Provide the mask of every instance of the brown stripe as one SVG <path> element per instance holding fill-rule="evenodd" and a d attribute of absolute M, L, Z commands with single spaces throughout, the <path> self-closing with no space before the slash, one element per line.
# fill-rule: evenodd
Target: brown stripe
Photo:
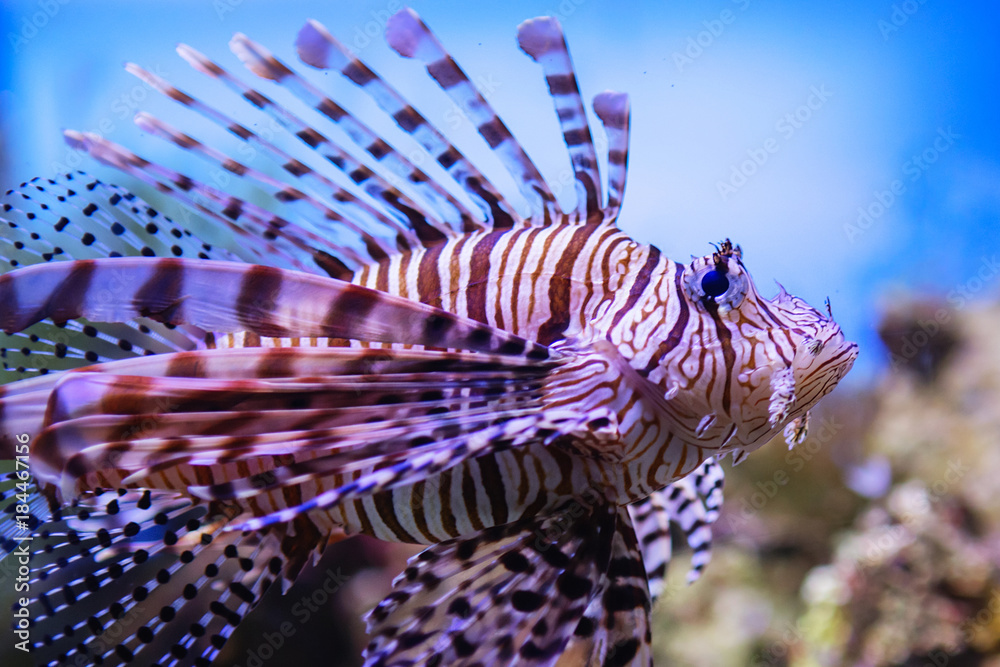
<path fill-rule="evenodd" d="M 292 377 L 295 373 L 294 362 L 299 358 L 300 354 L 297 350 L 289 348 L 271 348 L 266 350 L 260 355 L 255 370 L 256 377 L 263 378 Z"/>
<path fill-rule="evenodd" d="M 729 413 L 731 402 L 731 388 L 733 373 L 733 369 L 735 365 L 735 352 L 732 345 L 732 334 L 719 317 L 717 304 L 712 301 L 706 300 L 706 308 L 714 321 L 723 355 L 725 367 L 725 374 L 721 379 L 723 383 L 722 409 L 725 413 Z"/>
<path fill-rule="evenodd" d="M 455 62 L 450 56 L 446 57 L 427 65 L 427 71 L 444 89 L 448 89 L 467 79 L 464 74 Z"/>
<path fill-rule="evenodd" d="M 282 274 L 274 268 L 253 265 L 245 274 L 235 306 L 236 316 L 242 325 L 262 336 L 279 337 L 288 336 L 291 332 L 271 320 L 272 314 L 276 311 L 283 280 Z"/>
<path fill-rule="evenodd" d="M 398 125 L 406 132 L 411 134 L 424 123 L 419 113 L 414 110 L 412 106 L 407 106 L 393 114 L 393 118 Z"/>
<path fill-rule="evenodd" d="M 561 74 L 546 77 L 546 81 L 550 90 L 553 95 L 579 95 L 577 81 L 574 74 Z"/>
<path fill-rule="evenodd" d="M 454 537 L 459 535 L 458 527 L 455 520 L 454 511 L 451 494 L 453 469 L 449 469 L 442 472 L 440 476 L 439 492 L 441 509 L 441 523 L 447 535 Z"/>
<path fill-rule="evenodd" d="M 270 105 L 271 101 L 266 97 L 253 89 L 243 93 L 243 97 L 252 104 L 258 108 L 262 109 L 266 106 Z"/>
<path fill-rule="evenodd" d="M 627 161 L 627 151 L 617 150 L 609 150 L 608 157 L 609 164 L 618 166 L 625 165 Z"/>
<path fill-rule="evenodd" d="M 592 139 L 588 128 L 578 128 L 565 131 L 563 135 L 565 144 L 570 147 L 580 145 L 592 143 Z"/>
<path fill-rule="evenodd" d="M 439 274 L 438 261 L 444 246 L 438 245 L 426 250 L 421 257 L 418 267 L 418 275 L 417 279 L 418 295 L 420 302 L 438 307 L 441 307 L 441 287 Z"/>
<path fill-rule="evenodd" d="M 92 260 L 83 260 L 73 262 L 66 276 L 53 291 L 38 313 L 34 314 L 29 321 L 22 323 L 19 329 L 50 316 L 54 322 L 59 323 L 79 315 L 83 304 L 88 303 L 87 295 L 96 268 Z M 15 313 L 17 305 L 12 284 L 10 292 L 10 301 L 0 300 L 6 310 L 8 303 L 13 304 L 9 311 Z"/>
<path fill-rule="evenodd" d="M 462 498 L 464 507 L 468 518 L 475 531 L 482 531 L 485 527 L 479 515 L 479 511 L 477 495 L 477 484 L 472 474 L 471 467 L 468 463 L 461 466 L 462 482 Z"/>
<path fill-rule="evenodd" d="M 181 259 L 168 258 L 157 261 L 152 275 L 137 291 L 132 301 L 139 306 L 139 315 L 151 317 L 160 321 L 170 323 L 178 323 L 182 320 L 175 321 L 176 310 L 182 305 L 184 296 L 183 291 L 184 265 Z"/>
<path fill-rule="evenodd" d="M 203 378 L 207 376 L 203 354 L 182 352 L 174 355 L 170 360 L 165 371 L 165 376 L 176 377 L 180 377 Z"/>
<path fill-rule="evenodd" d="M 427 496 L 426 481 L 422 480 L 413 485 L 411 492 L 411 512 L 416 528 L 429 544 L 439 541 L 438 537 L 433 534 L 426 520 L 427 510 Z"/>
<path fill-rule="evenodd" d="M 633 308 L 638 300 L 649 284 L 652 272 L 657 265 L 659 261 L 661 253 L 655 246 L 650 245 L 646 261 L 636 277 L 629 291 L 629 296 L 625 304 L 616 314 L 612 322 L 611 328 L 613 329 L 620 321 L 625 314 Z"/>
<path fill-rule="evenodd" d="M 477 459 L 473 463 L 478 463 L 484 489 L 490 501 L 492 519 L 494 525 L 501 525 L 508 522 L 509 509 L 507 504 L 505 480 L 495 456 L 484 456 Z"/>
<path fill-rule="evenodd" d="M 655 369 L 662 358 L 679 344 L 689 319 L 689 308 L 682 290 L 681 279 L 683 268 L 679 263 L 674 265 L 674 296 L 677 300 L 679 308 L 678 317 L 667 338 L 659 344 L 657 350 L 651 357 L 646 367 L 639 374 L 645 375 Z"/>
<path fill-rule="evenodd" d="M 562 248 L 558 262 L 549 283 L 549 300 L 550 318 L 539 329 L 537 341 L 545 346 L 561 338 L 570 321 L 570 298 L 572 286 L 573 269 L 579 254 L 589 238 L 596 229 L 596 224 L 588 224 L 577 227 L 568 243 Z"/>
<path fill-rule="evenodd" d="M 375 537 L 374 527 L 369 517 L 365 508 L 363 499 L 355 499 L 353 502 L 354 508 L 358 516 L 358 520 L 360 524 L 362 533 Z"/>
<path fill-rule="evenodd" d="M 489 280 L 491 267 L 490 258 L 493 249 L 505 232 L 501 231 L 494 231 L 483 236 L 481 240 L 475 244 L 471 253 L 470 264 L 469 283 L 466 290 L 467 316 L 484 324 L 488 324 L 486 308 L 487 304 L 487 285 Z"/>
<path fill-rule="evenodd" d="M 317 131 L 311 128 L 306 128 L 296 133 L 297 137 L 312 148 L 314 148 L 327 140 Z"/>
<path fill-rule="evenodd" d="M 391 262 L 382 261 L 375 267 L 376 277 L 375 288 L 380 291 L 385 292 L 389 292 L 389 283 L 388 279 L 391 266 Z"/>
<path fill-rule="evenodd" d="M 336 336 L 345 333 L 345 321 L 365 319 L 377 304 L 378 300 L 377 292 L 357 285 L 344 285 L 339 296 L 334 301 L 324 318 L 324 327 L 328 328 L 330 332 L 338 332 L 326 334 Z"/>
<path fill-rule="evenodd" d="M 358 60 L 353 60 L 341 70 L 342 74 L 358 85 L 363 86 L 372 80 L 377 76 L 364 64 Z"/>
<path fill-rule="evenodd" d="M 318 111 L 319 111 L 335 122 L 339 122 L 346 114 L 346 111 L 341 107 L 328 98 L 324 98 L 316 107 Z"/>
<path fill-rule="evenodd" d="M 515 276 L 525 276 L 524 269 L 533 244 L 536 238 L 543 230 L 539 227 L 531 227 L 521 251 L 519 261 L 515 272 Z M 519 317 L 520 289 L 522 281 L 515 279 L 513 283 L 510 302 L 512 306 L 512 320 L 510 330 L 515 333 L 520 333 Z M 510 253 L 520 235 L 520 231 L 508 242 L 507 253 Z M 530 323 L 531 311 L 529 308 L 528 318 L 525 327 Z M 533 292 L 533 284 L 529 287 L 529 291 Z M 548 253 L 543 253 L 544 258 Z"/>
<path fill-rule="evenodd" d="M 402 526 L 397 517 L 395 511 L 395 489 L 377 493 L 372 496 L 374 505 L 379 517 L 396 538 L 401 541 L 410 543 L 419 542 Z"/>
<path fill-rule="evenodd" d="M 255 135 L 251 131 L 239 124 L 234 123 L 228 126 L 227 128 L 229 131 L 242 139 L 246 140 Z"/>
<path fill-rule="evenodd" d="M 437 157 L 437 161 L 444 169 L 448 169 L 461 159 L 461 154 L 452 146 L 448 146 L 450 147 Z"/>
<path fill-rule="evenodd" d="M 494 116 L 493 119 L 481 125 L 477 128 L 479 132 L 487 142 L 491 149 L 494 149 L 509 136 L 509 132 L 498 117 Z"/>

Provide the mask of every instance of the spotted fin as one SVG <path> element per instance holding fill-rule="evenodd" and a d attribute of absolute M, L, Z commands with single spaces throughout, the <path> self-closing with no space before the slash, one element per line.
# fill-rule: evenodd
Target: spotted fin
<path fill-rule="evenodd" d="M 38 664 L 153 664 L 168 660 L 175 665 L 206 665 L 215 657 L 237 625 L 274 581 L 282 580 L 285 567 L 277 536 L 220 532 L 231 518 L 222 505 L 198 505 L 164 492 L 125 489 L 88 494 L 57 513 L 32 543 L 31 588 L 34 596 L 28 609 L 33 622 L 33 653 Z"/>
<path fill-rule="evenodd" d="M 611 584 L 616 581 L 614 556 L 619 553 L 618 531 L 632 531 L 627 519 L 616 507 L 591 500 L 573 503 L 562 512 L 547 518 L 531 518 L 489 529 L 471 537 L 436 544 L 410 560 L 410 566 L 395 580 L 392 593 L 370 613 L 367 619 L 372 640 L 364 652 L 366 667 L 426 664 L 472 665 L 491 664 L 555 665 L 594 602 L 620 602 Z"/>
<path fill-rule="evenodd" d="M 202 241 L 187 229 L 161 214 L 131 193 L 80 172 L 73 172 L 51 179 L 34 179 L 6 193 L 0 218 L 0 253 L 0 273 L 31 265 L 79 259 L 131 256 L 240 260 L 235 254 Z M 116 359 L 194 349 L 203 344 L 204 332 L 195 328 L 168 326 L 143 317 L 126 323 L 95 323 L 83 321 L 70 321 L 56 325 L 43 321 L 17 334 L 0 334 L 0 356 L 4 369 L 0 374 L 0 383 Z"/>
<path fill-rule="evenodd" d="M 613 536 L 609 564 L 583 617 L 577 625 L 572 638 L 558 664 L 563 665 L 577 664 L 607 667 L 653 667 L 650 615 L 653 599 L 648 583 L 643 553 L 628 509 L 619 507 L 618 527 Z"/>

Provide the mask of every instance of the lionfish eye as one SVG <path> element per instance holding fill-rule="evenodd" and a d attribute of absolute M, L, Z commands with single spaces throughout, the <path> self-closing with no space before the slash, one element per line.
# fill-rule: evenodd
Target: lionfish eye
<path fill-rule="evenodd" d="M 701 286 L 706 296 L 712 297 L 716 297 L 725 293 L 729 288 L 730 283 L 725 274 L 717 270 L 710 270 L 703 275 L 701 282 Z"/>

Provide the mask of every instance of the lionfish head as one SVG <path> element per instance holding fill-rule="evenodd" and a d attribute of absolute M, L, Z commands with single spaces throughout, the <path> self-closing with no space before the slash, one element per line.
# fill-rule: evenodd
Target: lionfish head
<path fill-rule="evenodd" d="M 779 287 L 778 296 L 767 300 L 758 291 L 742 262 L 741 249 L 727 239 L 710 255 L 696 259 L 682 271 L 681 282 L 691 321 L 686 329 L 693 340 L 690 350 L 697 352 L 676 359 L 666 373 L 682 386 L 691 381 L 701 385 L 700 391 L 681 393 L 706 399 L 708 405 L 688 406 L 711 416 L 699 425 L 699 436 L 712 439 L 739 460 L 783 429 L 790 445 L 804 440 L 808 411 L 840 381 L 852 367 L 858 351 L 858 344 L 848 341 L 829 310 L 821 312 Z"/>

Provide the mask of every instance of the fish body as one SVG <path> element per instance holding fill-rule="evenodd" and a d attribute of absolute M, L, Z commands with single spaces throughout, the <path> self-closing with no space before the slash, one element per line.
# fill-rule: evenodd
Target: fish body
<path fill-rule="evenodd" d="M 443 133 L 318 23 L 310 21 L 298 35 L 298 54 L 309 67 L 337 71 L 367 94 L 463 189 L 471 207 L 307 79 L 241 34 L 233 38 L 232 50 L 253 73 L 292 91 L 367 153 L 362 161 L 326 133 L 188 46 L 177 49 L 192 66 L 232 89 L 350 179 L 350 187 L 135 64 L 127 69 L 180 104 L 217 123 L 282 166 L 288 180 L 278 180 L 145 113 L 135 117 L 140 127 L 264 189 L 279 214 L 141 157 L 96 135 L 66 132 L 68 143 L 175 198 L 236 239 L 229 248 L 214 247 L 121 189 L 78 174 L 25 184 L 11 195 L 0 252 L 14 270 L 0 276 L 0 323 L 8 366 L 25 379 L 0 387 L 0 432 L 29 437 L 34 484 L 25 521 L 3 526 L 4 545 L 11 551 L 21 530 L 46 524 L 47 561 L 34 567 L 35 582 L 49 588 L 31 601 L 40 632 L 33 645 L 43 662 L 208 664 L 271 582 L 289 582 L 324 545 L 353 533 L 429 545 L 394 583 L 393 593 L 370 613 L 366 664 L 650 664 L 648 610 L 660 591 L 671 552 L 670 525 L 678 524 L 695 552 L 693 578 L 704 566 L 721 497 L 721 455 L 741 458 L 780 431 L 800 438 L 809 409 L 847 373 L 857 352 L 831 318 L 783 291 L 770 301 L 757 293 L 738 248 L 727 240 L 691 264 L 676 263 L 617 228 L 627 165 L 628 101 L 622 93 L 601 93 L 593 103 L 608 138 L 607 194 L 561 27 L 549 17 L 522 23 L 518 44 L 543 68 L 573 170 L 577 202 L 565 211 L 513 135 L 415 13 L 404 9 L 387 24 L 386 39 L 402 56 L 423 61 L 432 79 L 462 108 L 517 183 L 528 210 L 511 203 Z M 132 617 L 125 639 L 111 643 L 110 627 Z M 29 500 L 26 485 L 6 500 Z"/>

